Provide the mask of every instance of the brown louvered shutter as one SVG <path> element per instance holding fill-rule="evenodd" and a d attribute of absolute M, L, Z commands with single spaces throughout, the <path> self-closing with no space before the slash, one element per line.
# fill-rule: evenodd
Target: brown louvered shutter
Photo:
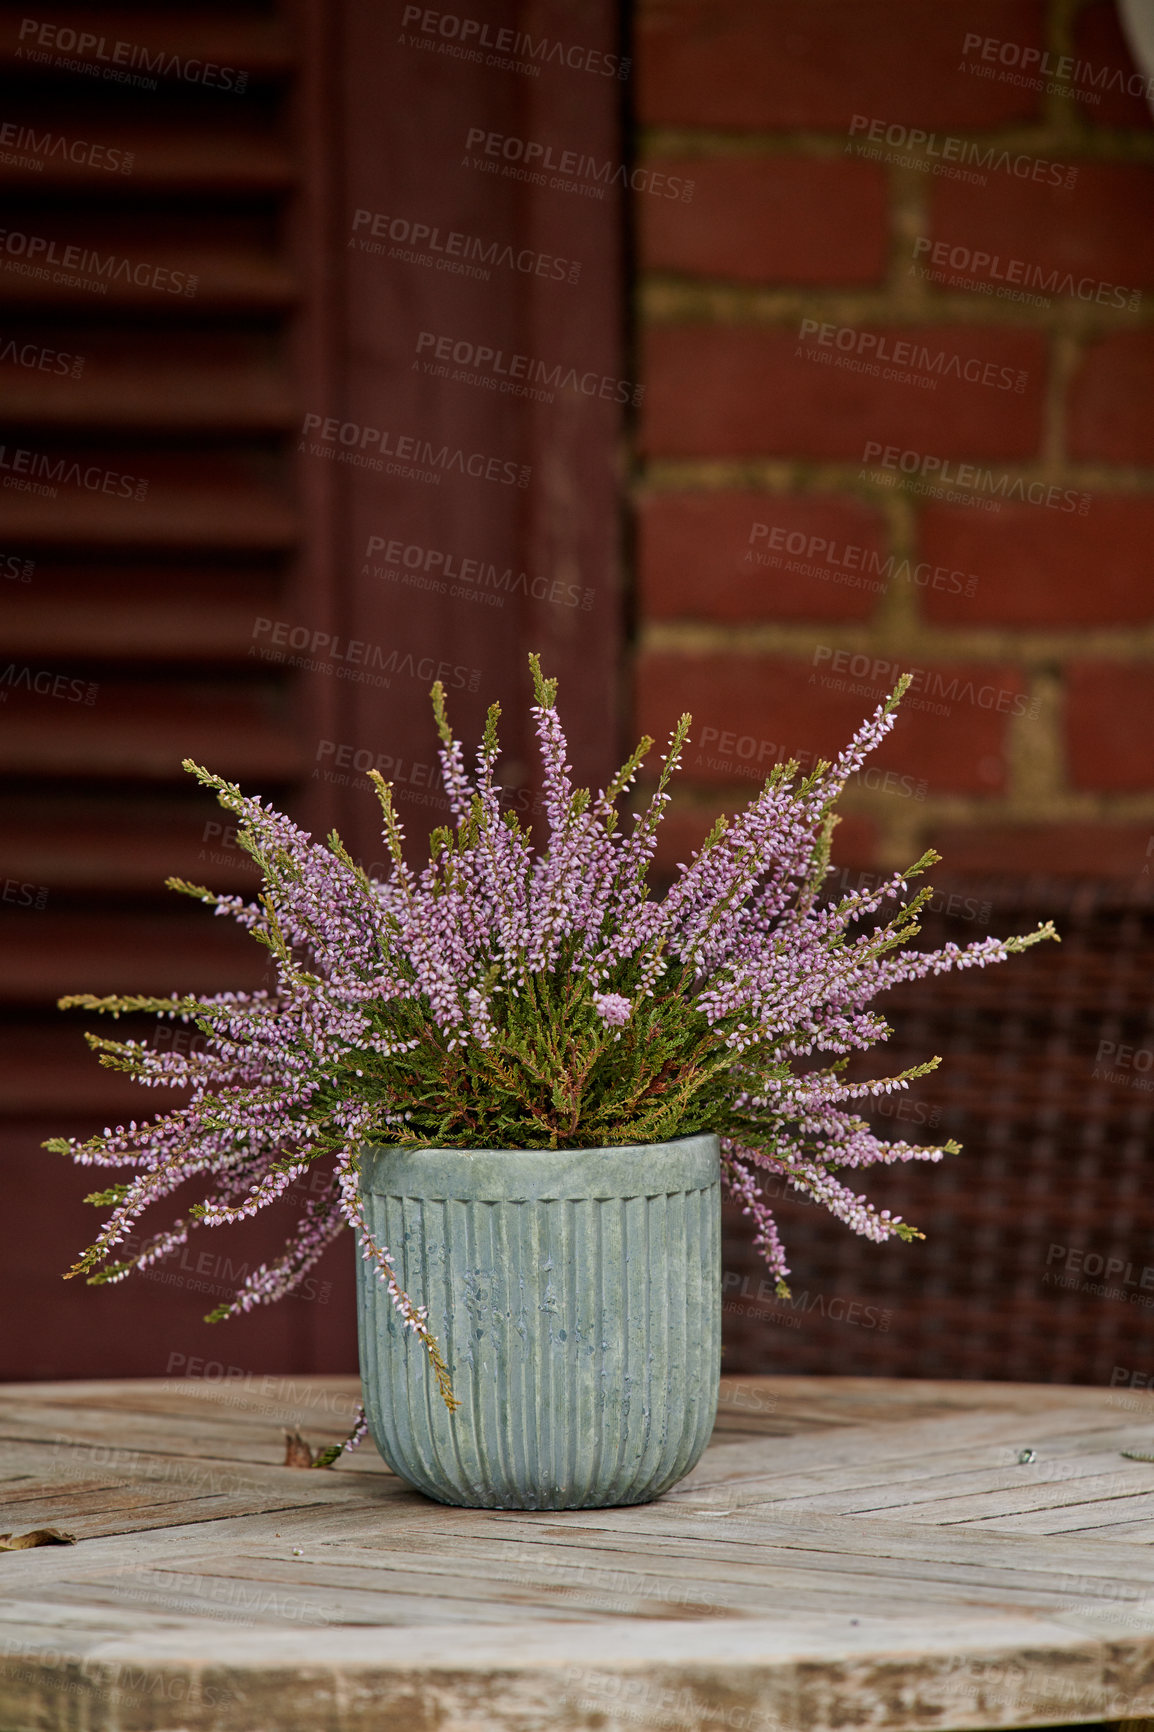
<path fill-rule="evenodd" d="M 211 990 L 259 983 L 262 953 L 234 927 L 162 888 L 168 873 L 227 890 L 253 884 L 218 809 L 179 768 L 186 755 L 285 805 L 316 834 L 336 823 L 368 866 L 381 855 L 364 762 L 395 766 L 400 808 L 414 840 L 441 818 L 426 692 L 443 661 L 460 730 L 475 735 L 488 697 L 505 700 L 511 778 L 526 794 L 525 650 L 536 647 L 563 677 L 577 774 L 602 779 L 618 749 L 620 403 L 563 391 L 548 405 L 422 377 L 412 364 L 422 329 L 514 350 L 596 377 L 622 375 L 621 190 L 593 199 L 549 192 L 462 166 L 466 132 L 476 124 L 620 163 L 620 82 L 557 64 L 530 78 L 443 54 L 399 35 L 402 10 L 360 0 L 235 0 L 235 4 L 33 9 L 0 4 L 0 178 L 6 193 L 0 240 L 0 768 L 6 811 L 0 874 L 3 1184 L 10 1291 L 30 1311 L 30 1329 L 0 1332 L 0 1376 L 144 1375 L 204 1359 L 235 1370 L 348 1370 L 355 1364 L 349 1244 L 327 1257 L 312 1293 L 213 1330 L 198 1319 L 236 1285 L 236 1269 L 279 1249 L 283 1220 L 212 1235 L 154 1278 L 88 1293 L 58 1276 L 101 1219 L 77 1199 L 117 1175 L 76 1169 L 39 1149 L 46 1134 L 83 1133 L 166 1105 L 97 1066 L 82 1045 L 84 1018 L 52 1008 L 62 992 Z M 354 245 L 358 210 L 467 234 L 502 261 L 466 277 Z M 509 593 L 456 595 L 381 579 L 366 554 L 373 537 L 438 550 L 514 577 Z M 567 0 L 502 0 L 484 8 L 488 29 L 511 25 L 540 41 L 618 47 L 612 0 L 594 0 L 575 24 Z M 434 485 L 346 461 L 341 439 L 301 437 L 317 418 L 450 452 Z M 453 467 L 461 453 L 532 470 L 530 487 L 499 485 Z M 275 655 L 287 632 L 344 646 L 303 668 Z M 350 679 L 352 639 L 386 672 Z M 563 282 L 528 267 L 543 256 L 578 262 Z M 94 147 L 81 161 L 54 148 L 60 138 Z"/>
<path fill-rule="evenodd" d="M 4 78 L 0 167 L 7 215 L 0 253 L 3 407 L 3 649 L 0 665 L 0 766 L 5 782 L 3 1008 L 6 1219 L 21 1222 L 10 1252 L 47 1356 L 42 1364 L 10 1330 L 8 1374 L 81 1373 L 110 1330 L 131 1329 L 139 1365 L 164 1369 L 156 1348 L 286 1366 L 327 1313 L 284 1306 L 234 1326 L 229 1342 L 199 1323 L 231 1271 L 191 1256 L 162 1283 L 87 1295 L 59 1281 L 62 1257 L 88 1240 L 99 1215 L 79 1204 L 85 1177 L 37 1147 L 50 1128 L 89 1133 L 94 1121 L 141 1115 L 153 1101 L 84 1054 L 81 1020 L 52 1010 L 56 995 L 74 990 L 163 992 L 256 982 L 261 960 L 238 930 L 163 888 L 168 872 L 226 889 L 251 881 L 215 810 L 180 768 L 184 755 L 290 801 L 304 773 L 295 674 L 250 657 L 255 620 L 279 615 L 314 567 L 307 538 L 323 521 L 302 511 L 292 438 L 317 323 L 313 198 L 302 164 L 320 151 L 305 74 L 310 17 L 255 0 L 222 7 L 54 10 L 50 26 L 8 7 L 0 23 Z M 229 1242 L 233 1266 L 280 1235 Z"/>

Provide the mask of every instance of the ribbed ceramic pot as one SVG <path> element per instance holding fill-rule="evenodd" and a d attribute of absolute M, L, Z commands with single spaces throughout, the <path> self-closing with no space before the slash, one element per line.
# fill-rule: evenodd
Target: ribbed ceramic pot
<path fill-rule="evenodd" d="M 555 1151 L 365 1150 L 360 1184 L 369 1229 L 390 1250 L 400 1281 L 415 1303 L 425 1305 L 461 1406 L 448 1413 L 420 1341 L 402 1327 L 381 1282 L 358 1256 L 358 1296 L 361 1376 L 370 1431 L 386 1463 L 408 1483 L 437 1501 L 467 1507 L 542 1510 L 640 1504 L 660 1496 L 692 1469 L 708 1442 L 716 1412 L 720 1364 L 720 1196 L 718 1139 L 704 1134 L 657 1145 Z"/>

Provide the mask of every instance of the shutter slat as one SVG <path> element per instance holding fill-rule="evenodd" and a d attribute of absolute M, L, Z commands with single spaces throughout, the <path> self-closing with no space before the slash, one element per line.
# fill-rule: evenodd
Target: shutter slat
<path fill-rule="evenodd" d="M 306 775 L 311 765 L 287 731 L 270 717 L 265 693 L 243 690 L 206 691 L 199 699 L 171 687 L 119 684 L 100 688 L 91 707 L 71 694 L 83 694 L 91 683 L 82 675 L 61 675 L 68 683 L 69 696 L 29 695 L 15 689 L 0 710 L 0 774 L 15 776 L 88 777 L 186 783 L 182 762 L 187 756 L 230 778 L 282 784 Z M 0 679 L 8 670 L 0 665 Z"/>
<path fill-rule="evenodd" d="M 9 829 L 4 848 L 4 873 L 19 884 L 50 888 L 50 898 L 86 891 L 170 897 L 164 883 L 170 875 L 209 885 L 214 890 L 252 894 L 260 883 L 255 863 L 236 844 L 232 817 L 205 797 L 195 803 L 153 795 L 144 813 L 138 803 L 109 799 L 99 803 L 56 794 L 33 799 L 13 797 L 5 803 Z"/>
<path fill-rule="evenodd" d="M 4 641 L 7 655 L 28 661 L 106 657 L 117 662 L 245 662 L 260 634 L 259 621 L 278 615 L 277 588 L 269 576 L 244 570 L 214 571 L 195 566 L 171 567 L 148 565 L 130 574 L 90 574 L 85 582 L 59 572 L 42 573 L 40 585 L 12 595 L 5 610 Z"/>
<path fill-rule="evenodd" d="M 54 914 L 50 908 L 11 925 L 0 962 L 0 997 L 12 1004 L 51 1005 L 59 996 L 86 991 L 97 994 L 138 993 L 166 997 L 172 993 L 206 993 L 233 988 L 251 990 L 270 984 L 265 952 L 232 922 L 214 918 L 209 910 L 192 910 L 188 916 L 137 912 L 97 925 L 86 912 Z M 109 1033 L 115 1037 L 115 1024 L 108 1022 Z"/>
<path fill-rule="evenodd" d="M 144 429 L 171 432 L 201 431 L 219 436 L 247 432 L 262 433 L 291 431 L 300 421 L 282 373 L 270 363 L 236 357 L 217 359 L 197 353 L 198 344 L 183 345 L 180 360 L 123 359 L 92 357 L 90 342 L 79 379 L 62 373 L 51 376 L 30 368 L 12 369 L 5 383 L 6 420 L 30 428 L 122 431 Z M 20 353 L 57 352 L 56 344 L 21 342 Z M 0 347 L 8 336 L 0 332 Z"/>
<path fill-rule="evenodd" d="M 57 55 L 83 66 L 76 78 L 89 76 L 105 90 L 117 88 L 116 71 L 156 77 L 162 88 L 192 87 L 219 101 L 239 102 L 245 95 L 206 82 L 183 63 L 197 61 L 248 72 L 251 78 L 282 77 L 293 65 L 291 41 L 283 18 L 274 11 L 265 16 L 246 16 L 241 8 L 51 8 L 51 19 L 44 18 L 44 10 L 19 5 L 0 8 L 0 68 L 47 76 L 71 69 L 50 64 Z M 45 37 L 20 26 L 31 17 L 55 34 Z M 79 38 L 92 35 L 98 40 L 78 54 Z M 182 63 L 179 73 L 172 63 L 174 56 Z M 136 94 L 123 83 L 120 87 L 129 95 Z"/>
<path fill-rule="evenodd" d="M 0 1114 L 9 1117 L 39 1117 L 48 1101 L 59 1123 L 75 1115 L 99 1119 L 101 1125 L 152 1116 L 179 1103 L 181 1091 L 144 1091 L 125 1075 L 100 1066 L 83 1041 L 82 1029 L 93 1026 L 96 1020 L 73 1016 L 70 1024 L 62 1016 L 56 1029 L 19 1027 L 4 1030 L 0 1072 Z M 119 1025 L 109 1024 L 109 1034 L 116 1038 Z M 99 1179 L 95 1179 L 91 1189 L 98 1189 Z M 55 1158 L 45 1153 L 46 1163 Z"/>
<path fill-rule="evenodd" d="M 68 308 L 87 311 L 129 308 L 161 317 L 224 309 L 279 309 L 289 307 L 297 296 L 294 276 L 280 260 L 254 246 L 248 248 L 190 244 L 184 247 L 168 242 L 146 247 L 135 241 L 117 247 L 92 235 L 80 235 L 44 224 L 26 231 L 31 239 L 44 240 L 47 246 L 30 263 L 25 255 L 0 254 L 0 305 Z M 63 262 L 70 257 L 76 261 L 69 267 Z"/>
<path fill-rule="evenodd" d="M 222 129 L 208 134 L 140 126 L 118 127 L 113 137 L 102 118 L 79 115 L 72 104 L 62 104 L 58 112 L 43 104 L 25 116 L 7 109 L 2 121 L 8 129 L 0 140 L 0 187 L 15 189 L 82 189 L 106 200 L 129 200 L 156 190 L 237 194 L 292 190 L 297 172 L 292 157 L 278 142 L 248 130 Z"/>
<path fill-rule="evenodd" d="M 142 501 L 118 499 L 105 494 L 60 490 L 58 498 L 43 498 L 21 493 L 4 494 L 5 542 L 64 547 L 84 545 L 97 549 L 136 549 L 288 551 L 295 546 L 300 531 L 297 515 L 274 489 L 238 479 L 231 485 L 197 485 L 191 476 L 187 483 L 150 481 L 149 493 Z"/>

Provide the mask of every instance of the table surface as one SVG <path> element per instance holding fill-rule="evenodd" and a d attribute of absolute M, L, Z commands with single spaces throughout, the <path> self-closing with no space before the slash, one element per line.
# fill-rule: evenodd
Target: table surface
<path fill-rule="evenodd" d="M 292 1732 L 533 1732 L 539 1728 L 694 1732 L 832 1732 L 1044 1725 L 1154 1717 L 1154 1465 L 1121 1454 L 1154 1449 L 1154 1398 L 1141 1393 L 1047 1386 L 800 1377 L 725 1379 L 715 1437 L 697 1470 L 657 1503 L 639 1508 L 538 1514 L 455 1510 L 430 1503 L 389 1473 L 369 1443 L 330 1472 L 284 1466 L 284 1426 L 297 1426 L 314 1447 L 345 1435 L 358 1396 L 355 1379 L 258 1377 L 23 1385 L 0 1389 L 0 1526 L 17 1536 L 48 1525 L 73 1533 L 79 1543 L 0 1552 L 0 1728 Z"/>

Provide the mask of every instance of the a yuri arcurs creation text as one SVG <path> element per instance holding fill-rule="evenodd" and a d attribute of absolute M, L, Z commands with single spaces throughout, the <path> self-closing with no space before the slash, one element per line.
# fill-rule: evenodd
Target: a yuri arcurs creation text
<path fill-rule="evenodd" d="M 651 798 L 623 819 L 623 803 L 654 743 L 647 737 L 600 794 L 573 787 L 555 692 L 533 657 L 535 723 L 542 761 L 543 846 L 500 801 L 496 705 L 491 709 L 472 775 L 449 728 L 441 686 L 432 690 L 444 783 L 456 824 L 433 831 L 425 865 L 408 865 L 389 785 L 373 771 L 392 868 L 384 882 L 368 879 L 335 835 L 319 844 L 261 800 L 190 762 L 187 766 L 236 818 L 239 839 L 265 875 L 257 903 L 172 880 L 169 884 L 237 920 L 272 954 L 276 989 L 199 998 L 71 997 L 61 1003 L 117 1015 L 142 1011 L 197 1024 L 206 1048 L 189 1054 L 88 1035 L 102 1062 L 151 1087 L 188 1089 L 187 1104 L 89 1139 L 48 1143 L 81 1164 L 134 1169 L 130 1178 L 88 1198 L 113 1211 L 72 1272 L 112 1282 L 173 1253 L 194 1231 L 238 1221 L 275 1202 L 311 1167 L 328 1172 L 328 1188 L 314 1187 L 279 1260 L 259 1267 L 214 1317 L 244 1311 L 290 1292 L 342 1228 L 352 1225 L 405 1322 L 425 1343 L 447 1401 L 453 1394 L 426 1312 L 399 1287 L 388 1245 L 375 1242 L 363 1219 L 357 1168 L 365 1145 L 482 1149 L 573 1149 L 658 1143 L 707 1131 L 721 1137 L 723 1178 L 755 1226 L 757 1243 L 784 1295 L 788 1265 L 762 1185 L 787 1183 L 872 1240 L 918 1237 L 912 1227 L 858 1195 L 844 1175 L 879 1162 L 935 1160 L 957 1149 L 880 1141 L 854 1109 L 858 1100 L 904 1088 L 938 1060 L 877 1080 L 847 1082 L 849 1055 L 885 1040 L 890 1029 L 870 1001 L 902 980 L 1000 961 L 1055 933 L 1048 923 L 1029 935 L 920 952 L 907 947 L 928 889 L 909 895 L 908 881 L 938 857 L 932 853 L 875 888 L 825 899 L 836 798 L 891 727 L 905 680 L 837 759 L 801 779 L 795 763 L 778 766 L 740 816 L 722 820 L 661 897 L 648 884 L 657 831 L 689 733 L 688 715 L 675 728 Z M 202 1193 L 172 1224 L 140 1240 L 138 1218 L 194 1180 Z M 131 1235 L 132 1256 L 115 1255 Z"/>

